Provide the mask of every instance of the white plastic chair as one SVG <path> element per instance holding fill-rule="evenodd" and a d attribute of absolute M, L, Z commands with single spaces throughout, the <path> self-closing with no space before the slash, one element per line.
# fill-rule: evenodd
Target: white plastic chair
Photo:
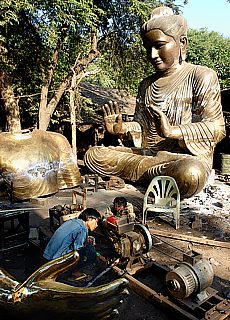
<path fill-rule="evenodd" d="M 176 182 L 173 177 L 165 176 L 155 176 L 152 180 L 145 194 L 143 202 L 143 219 L 142 224 L 146 224 L 148 210 L 149 211 L 161 214 L 166 215 L 172 214 L 173 221 L 175 225 L 175 229 L 179 229 L 180 219 L 180 193 Z"/>

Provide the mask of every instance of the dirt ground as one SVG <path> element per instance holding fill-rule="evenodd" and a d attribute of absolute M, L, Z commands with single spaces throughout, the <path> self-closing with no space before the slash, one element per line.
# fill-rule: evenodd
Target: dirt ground
<path fill-rule="evenodd" d="M 176 237 L 178 235 L 192 236 L 198 239 L 206 239 L 222 241 L 229 243 L 230 235 L 230 185 L 222 182 L 216 176 L 214 181 L 212 181 L 212 186 L 206 190 L 206 195 L 202 193 L 198 196 L 181 203 L 181 210 L 180 227 L 177 231 L 171 226 L 159 219 L 148 220 L 148 224 L 150 230 L 164 231 L 172 234 Z M 169 266 L 173 266 L 178 262 L 154 249 L 160 248 L 175 258 L 182 259 L 182 254 L 175 249 L 169 247 L 171 245 L 186 252 L 192 250 L 203 255 L 201 256 L 210 262 L 213 268 L 214 274 L 214 279 L 212 287 L 217 290 L 219 295 L 225 298 L 230 298 L 230 249 L 212 245 L 203 245 L 198 242 L 184 241 L 162 237 L 158 237 L 156 246 L 154 246 L 150 253 L 150 257 L 159 264 Z M 147 303 L 135 295 L 121 307 L 125 314 L 121 312 L 119 320 L 132 319 L 138 320 L 159 319 L 173 319 L 167 314 L 158 310 L 161 310 Z M 132 301 L 136 311 L 131 315 L 125 312 L 132 305 Z M 214 191 L 208 202 L 206 197 L 211 188 Z"/>
<path fill-rule="evenodd" d="M 200 195 L 181 202 L 180 228 L 177 230 L 172 226 L 160 219 L 152 218 L 147 222 L 151 230 L 166 231 L 171 233 L 176 236 L 181 235 L 194 236 L 201 239 L 208 239 L 229 242 L 230 236 L 230 185 L 216 174 L 210 184 Z M 193 250 L 202 254 L 205 259 L 209 260 L 214 270 L 215 276 L 213 286 L 218 291 L 221 296 L 230 298 L 230 249 L 219 246 L 198 244 L 198 242 L 184 241 L 162 237 L 159 237 L 148 256 L 159 264 L 172 266 L 176 264 L 175 258 L 182 259 L 181 252 L 177 252 L 175 248 L 170 248 L 170 244 L 184 251 Z M 88 191 L 87 196 L 87 207 L 94 207 L 102 213 L 104 213 L 107 206 L 112 203 L 115 196 L 125 196 L 129 202 L 133 203 L 137 218 L 142 219 L 142 205 L 145 188 L 141 187 L 136 187 L 126 184 L 124 188 L 110 190 L 100 189 L 96 192 Z M 72 198 L 72 190 L 64 190 L 52 196 L 45 198 L 35 199 L 25 203 L 14 204 L 15 207 L 26 208 L 31 210 L 30 218 L 31 238 L 36 238 L 36 229 L 41 225 L 49 227 L 49 209 L 58 204 L 71 204 Z M 148 302 L 131 290 L 129 295 L 120 306 L 118 320 L 140 320 L 161 319 L 165 320 L 172 319 L 172 316 L 167 314 L 155 305 Z M 157 248 L 166 248 L 169 257 L 157 251 Z M 7 201 L 2 200 L 0 204 L 2 208 L 7 205 Z"/>

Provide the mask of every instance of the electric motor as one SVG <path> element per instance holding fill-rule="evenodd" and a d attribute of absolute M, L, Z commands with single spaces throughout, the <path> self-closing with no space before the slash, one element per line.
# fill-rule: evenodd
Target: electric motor
<path fill-rule="evenodd" d="M 201 259 L 194 265 L 189 264 L 191 263 L 185 262 L 181 262 L 177 264 L 174 270 L 168 272 L 166 276 L 166 283 L 167 287 L 170 292 L 175 298 L 182 299 L 189 297 L 193 294 L 199 293 L 211 285 L 213 280 L 214 274 L 213 269 L 210 263 L 206 259 Z"/>

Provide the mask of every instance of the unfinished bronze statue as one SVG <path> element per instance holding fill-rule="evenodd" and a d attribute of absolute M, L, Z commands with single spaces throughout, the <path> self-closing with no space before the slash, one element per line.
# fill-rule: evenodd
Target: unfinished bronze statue
<path fill-rule="evenodd" d="M 39 268 L 27 279 L 21 284 L 5 271 L 0 268 L 0 303 L 1 315 L 9 319 L 52 319 L 56 316 L 59 319 L 70 319 L 75 318 L 79 320 L 84 319 L 107 319 L 112 314 L 114 309 L 120 304 L 123 297 L 128 294 L 127 288 L 128 282 L 126 279 L 122 278 L 115 280 L 100 286 L 86 288 L 84 287 L 77 287 L 55 281 L 56 277 L 64 272 L 79 260 L 79 255 L 76 250 L 59 258 L 50 261 Z"/>
<path fill-rule="evenodd" d="M 172 176 L 177 182 L 182 198 L 190 197 L 200 192 L 206 183 L 212 167 L 214 146 L 225 136 L 225 128 L 220 99 L 220 89 L 216 73 L 210 68 L 185 62 L 187 42 L 187 23 L 181 15 L 174 15 L 170 8 L 162 6 L 153 10 L 150 19 L 141 27 L 141 35 L 148 59 L 155 69 L 155 73 L 142 81 L 140 85 L 133 122 L 122 122 L 122 118 L 115 103 L 110 102 L 104 106 L 104 118 L 107 131 L 116 135 L 131 135 L 133 139 L 133 147 L 128 148 L 122 147 L 94 147 L 89 149 L 85 156 L 85 163 L 93 171 L 103 175 L 115 175 L 133 182 L 143 180 L 150 181 L 154 176 L 161 175 Z"/>
<path fill-rule="evenodd" d="M 34 130 L 33 132 L 19 133 L 12 133 L 6 132 L 0 133 L 0 175 L 14 198 L 21 200 L 29 199 L 57 192 L 61 189 L 73 187 L 79 185 L 81 181 L 81 176 L 77 165 L 77 161 L 73 154 L 68 140 L 62 135 L 57 133 L 39 130 Z"/>

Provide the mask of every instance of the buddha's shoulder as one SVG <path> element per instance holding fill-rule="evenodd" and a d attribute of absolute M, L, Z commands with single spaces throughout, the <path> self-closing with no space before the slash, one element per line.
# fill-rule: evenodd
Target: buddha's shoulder
<path fill-rule="evenodd" d="M 152 75 L 151 75 L 143 79 L 140 83 L 139 87 L 141 88 L 145 88 L 147 87 L 154 82 L 155 82 L 155 81 L 157 78 L 155 74 L 154 74 Z"/>
<path fill-rule="evenodd" d="M 185 63 L 184 68 L 190 73 L 192 73 L 193 72 L 195 76 L 202 76 L 203 78 L 204 74 L 206 76 L 211 76 L 216 75 L 216 72 L 212 69 L 206 66 L 192 64 L 190 63 Z"/>

